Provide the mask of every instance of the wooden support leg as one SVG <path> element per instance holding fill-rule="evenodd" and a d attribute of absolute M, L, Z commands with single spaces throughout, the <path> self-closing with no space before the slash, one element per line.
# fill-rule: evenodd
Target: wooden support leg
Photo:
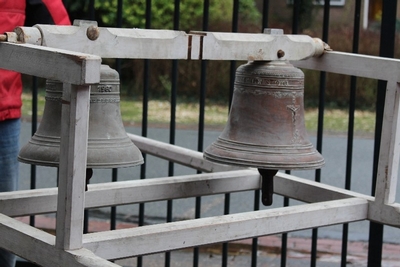
<path fill-rule="evenodd" d="M 87 143 L 88 133 L 88 122 L 90 98 L 90 86 L 79 86 L 64 84 L 64 89 L 62 111 L 61 142 L 59 176 L 56 234 L 56 247 L 64 250 L 78 249 L 82 247 L 84 207 L 85 200 L 84 196 L 86 180 Z"/>

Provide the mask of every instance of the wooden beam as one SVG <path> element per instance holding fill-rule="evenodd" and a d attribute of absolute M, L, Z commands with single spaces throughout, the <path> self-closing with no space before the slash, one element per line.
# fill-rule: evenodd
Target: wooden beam
<path fill-rule="evenodd" d="M 213 32 L 191 32 L 194 36 L 198 35 L 202 36 L 202 42 L 200 46 L 199 59 L 208 60 L 247 60 L 252 61 L 256 60 L 260 61 L 283 60 L 301 60 L 313 56 L 316 52 L 316 47 L 319 43 L 315 42 L 311 37 L 304 35 L 284 35 L 282 30 L 282 34 L 247 33 Z M 278 51 L 282 52 L 278 55 Z"/>
<path fill-rule="evenodd" d="M 261 236 L 317 227 L 363 220 L 367 218 L 368 206 L 368 200 L 352 198 L 350 199 L 338 200 L 313 204 L 242 213 L 190 220 L 146 226 L 135 228 L 88 234 L 84 235 L 83 246 L 102 258 L 111 259 L 142 255 L 191 247 Z"/>
<path fill-rule="evenodd" d="M 260 186 L 260 177 L 257 170 L 242 170 L 204 174 L 198 174 L 170 177 L 165 177 L 141 180 L 125 181 L 94 184 L 87 185 L 89 189 L 85 194 L 85 208 L 92 208 L 130 204 L 191 197 L 245 191 L 258 190 Z M 278 172 L 274 179 L 274 193 L 310 203 L 355 197 L 373 201 L 373 197 L 309 180 Z M 22 216 L 55 212 L 57 205 L 57 188 L 46 188 L 45 189 L 25 190 L 21 191 L 0 193 L 0 212 L 9 216 Z"/>
<path fill-rule="evenodd" d="M 336 187 L 321 183 L 316 182 L 311 180 L 298 177 L 280 172 L 278 172 L 274 178 L 274 192 L 277 194 L 301 201 L 308 203 L 313 203 L 317 202 L 348 198 L 352 197 L 365 199 L 369 201 L 374 201 L 374 197 L 362 194 L 352 191 Z"/>
<path fill-rule="evenodd" d="M 45 46 L 98 55 L 103 58 L 118 58 L 151 59 L 188 59 L 188 44 L 189 36 L 183 31 L 164 30 L 152 29 L 130 29 L 97 27 L 96 22 L 81 22 L 76 23 L 79 25 L 69 26 L 45 25 L 35 25 L 39 28 L 42 35 L 42 45 Z M 95 33 L 95 38 L 89 39 L 87 35 L 88 28 Z M 22 30 L 27 27 L 21 27 Z"/>
<path fill-rule="evenodd" d="M 376 202 L 371 202 L 369 206 L 368 219 L 382 224 L 390 225 L 395 227 L 400 228 L 400 204 L 396 203 L 388 205 L 383 204 L 378 201 Z"/>
<path fill-rule="evenodd" d="M 400 133 L 399 129 L 400 123 L 400 111 L 399 107 L 400 97 L 400 85 L 391 81 L 387 83 L 387 89 L 385 101 L 382 130 L 381 144 L 379 154 L 376 186 L 375 195 L 376 201 L 382 204 L 393 204 L 396 199 L 396 195 L 398 174 L 400 151 Z"/>
<path fill-rule="evenodd" d="M 81 85 L 82 84 L 92 84 L 100 81 L 100 72 L 101 58 L 97 56 L 64 50 L 45 47 L 27 44 L 19 44 L 0 42 L 0 68 L 11 70 L 23 73 L 48 79 L 58 80 L 63 82 Z"/>
<path fill-rule="evenodd" d="M 297 67 L 308 69 L 355 76 L 382 80 L 390 80 L 400 82 L 400 61 L 397 59 L 384 58 L 380 57 L 349 53 L 341 52 L 329 51 L 318 57 L 314 57 L 304 60 L 290 62 Z"/>
<path fill-rule="evenodd" d="M 118 266 L 93 254 L 90 250 L 84 249 L 69 251 L 60 250 L 55 248 L 55 237 L 52 235 L 14 219 L 8 217 L 0 213 L 0 247 L 6 249 L 19 256 L 41 266 L 59 266 L 82 267 L 97 266 L 114 267 Z"/>
<path fill-rule="evenodd" d="M 148 154 L 161 158 L 192 168 L 205 172 L 214 172 L 234 170 L 241 169 L 245 169 L 238 167 L 232 166 L 219 164 L 208 161 L 203 158 L 203 153 L 192 150 L 174 145 L 169 144 L 148 138 L 128 133 L 128 136 L 142 152 Z"/>

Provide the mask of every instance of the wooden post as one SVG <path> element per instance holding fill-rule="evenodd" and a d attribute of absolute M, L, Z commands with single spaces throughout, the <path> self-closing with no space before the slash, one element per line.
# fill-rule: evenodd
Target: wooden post
<path fill-rule="evenodd" d="M 399 114 L 400 88 L 399 84 L 392 81 L 388 81 L 387 86 L 386 93 L 384 117 L 382 131 L 381 145 L 378 164 L 378 172 L 375 197 L 377 202 L 381 204 L 391 204 L 395 202 L 397 183 L 398 170 L 399 166 L 400 145 L 400 132 L 398 129 L 400 117 Z"/>
<path fill-rule="evenodd" d="M 78 249 L 82 247 L 83 228 L 85 183 L 87 152 L 88 124 L 90 97 L 90 86 L 86 85 L 81 86 L 64 84 L 64 89 L 62 101 L 61 147 L 60 154 L 57 218 L 56 231 L 56 247 L 64 250 Z"/>

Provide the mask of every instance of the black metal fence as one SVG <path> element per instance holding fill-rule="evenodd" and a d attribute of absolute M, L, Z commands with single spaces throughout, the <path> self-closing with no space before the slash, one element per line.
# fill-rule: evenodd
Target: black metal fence
<path fill-rule="evenodd" d="M 397 1 L 383 1 L 380 43 L 380 56 L 387 57 L 393 57 L 394 53 Z M 357 78 L 351 77 L 348 112 L 349 118 L 347 140 L 345 189 L 350 189 L 352 174 L 353 147 L 354 133 L 354 119 Z M 197 150 L 202 151 L 204 147 L 206 91 L 209 90 L 206 84 L 208 65 L 206 61 L 202 61 L 199 75 L 199 114 L 197 138 Z M 379 82 L 376 103 L 376 117 L 373 174 L 371 178 L 372 188 L 371 194 L 374 195 L 374 191 L 383 115 L 383 108 L 385 96 L 385 82 Z M 382 258 L 383 235 L 384 225 L 370 222 L 368 266 L 380 266 Z M 177 88 L 179 76 L 178 67 L 179 62 L 175 60 L 171 64 L 171 88 L 170 99 L 171 107 L 169 131 L 169 143 L 174 144 L 176 140 L 176 118 Z M 143 93 L 141 97 L 143 101 L 141 136 L 147 136 L 149 127 L 148 118 L 149 104 L 149 82 L 152 64 L 151 60 L 143 60 Z M 323 153 L 324 138 L 324 120 L 326 81 L 326 73 L 320 73 L 319 86 L 318 126 L 316 140 L 316 148 Z M 358 53 L 360 38 L 360 20 L 362 12 L 362 0 L 348 1 L 347 5 L 354 5 L 353 41 L 352 52 Z M 324 41 L 329 43 L 330 16 L 331 5 L 329 0 L 325 0 L 323 8 L 323 23 L 321 36 Z M 292 6 L 293 10 L 292 21 L 292 33 L 299 33 L 301 0 L 294 0 Z M 32 134 L 36 131 L 37 123 L 37 81 L 33 77 L 32 88 L 33 95 L 32 116 Z M 271 8 L 268 0 L 260 1 L 262 14 L 261 29 L 268 28 L 270 15 L 274 12 Z M 345 224 L 342 231 L 342 241 L 341 266 L 346 266 L 347 260 L 349 225 Z M 310 266 L 317 266 L 318 236 L 318 229 L 313 229 L 310 259 Z M 239 0 L 233 0 L 232 20 L 231 31 L 237 33 L 239 24 Z M 180 0 L 174 0 L 174 15 L 173 28 L 178 31 L 180 27 Z M 204 0 L 202 30 L 207 31 L 209 27 L 209 0 Z M 281 266 L 287 266 L 287 234 L 283 234 L 281 249 Z M 145 28 L 151 28 L 151 15 L 152 1 L 147 0 L 145 7 Z M 252 252 L 248 259 L 252 266 L 257 266 L 257 237 L 252 241 Z M 146 220 L 145 204 L 140 204 L 138 210 L 138 226 L 144 225 Z M 228 253 L 229 243 L 225 243 L 221 245 L 222 256 L 221 266 L 228 266 Z M 117 21 L 116 27 L 122 27 L 123 1 L 118 0 Z M 115 229 L 117 224 L 117 207 L 111 207 L 110 229 Z M 173 200 L 168 200 L 167 205 L 167 211 L 165 220 L 169 222 L 173 220 Z M 236 69 L 236 62 L 230 62 L 230 91 L 232 96 L 233 88 L 233 81 Z M 202 197 L 196 197 L 195 202 L 195 218 L 201 217 Z M 230 194 L 225 194 L 224 200 L 223 214 L 230 214 Z M 89 1 L 89 9 L 86 19 L 95 19 L 94 1 Z M 196 247 L 193 251 L 193 266 L 199 266 L 200 250 Z M 32 164 L 31 171 L 31 189 L 36 187 L 36 168 Z M 140 179 L 146 179 L 149 166 L 145 164 L 140 168 Z M 260 196 L 258 190 L 254 195 L 254 210 L 260 209 Z M 172 177 L 175 173 L 174 164 L 170 162 L 165 174 Z M 167 251 L 164 258 L 165 266 L 171 266 L 171 254 Z M 325 181 L 319 169 L 315 173 L 315 181 L 321 182 Z M 145 266 L 144 257 L 137 257 L 137 266 Z M 118 181 L 118 170 L 113 170 L 111 180 Z M 121 60 L 116 60 L 116 67 L 118 71 L 121 67 Z M 87 226 L 91 216 L 87 216 L 85 231 L 90 231 Z M 285 198 L 283 204 L 285 206 L 289 205 L 289 199 Z M 31 224 L 35 225 L 35 217 L 31 217 Z M 26 266 L 26 263 L 19 262 L 17 266 Z"/>

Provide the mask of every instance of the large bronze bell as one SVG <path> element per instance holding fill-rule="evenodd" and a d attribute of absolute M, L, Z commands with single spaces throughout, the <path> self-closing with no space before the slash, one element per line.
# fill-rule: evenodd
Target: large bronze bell
<path fill-rule="evenodd" d="M 303 103 L 304 93 L 304 76 L 303 72 L 286 61 L 254 61 L 241 66 L 236 70 L 235 84 L 231 108 L 227 125 L 217 140 L 204 151 L 204 158 L 218 163 L 258 168 L 262 178 L 262 200 L 265 205 L 272 205 L 273 178 L 278 170 L 311 169 L 321 168 L 324 164 L 324 160 L 308 139 L 304 121 L 304 107 Z"/>
<path fill-rule="evenodd" d="M 103 64 L 101 67 L 100 84 L 91 85 L 88 139 L 87 164 L 87 169 L 96 168 L 114 168 L 135 166 L 143 163 L 143 158 L 140 151 L 127 136 L 122 121 L 120 112 L 119 77 L 118 72 Z M 45 105 L 42 120 L 36 132 L 29 142 L 21 149 L 18 157 L 21 162 L 38 165 L 49 166 L 59 166 L 60 144 L 61 120 L 61 102 L 63 90 L 63 85 L 60 81 L 46 80 L 46 86 Z"/>

